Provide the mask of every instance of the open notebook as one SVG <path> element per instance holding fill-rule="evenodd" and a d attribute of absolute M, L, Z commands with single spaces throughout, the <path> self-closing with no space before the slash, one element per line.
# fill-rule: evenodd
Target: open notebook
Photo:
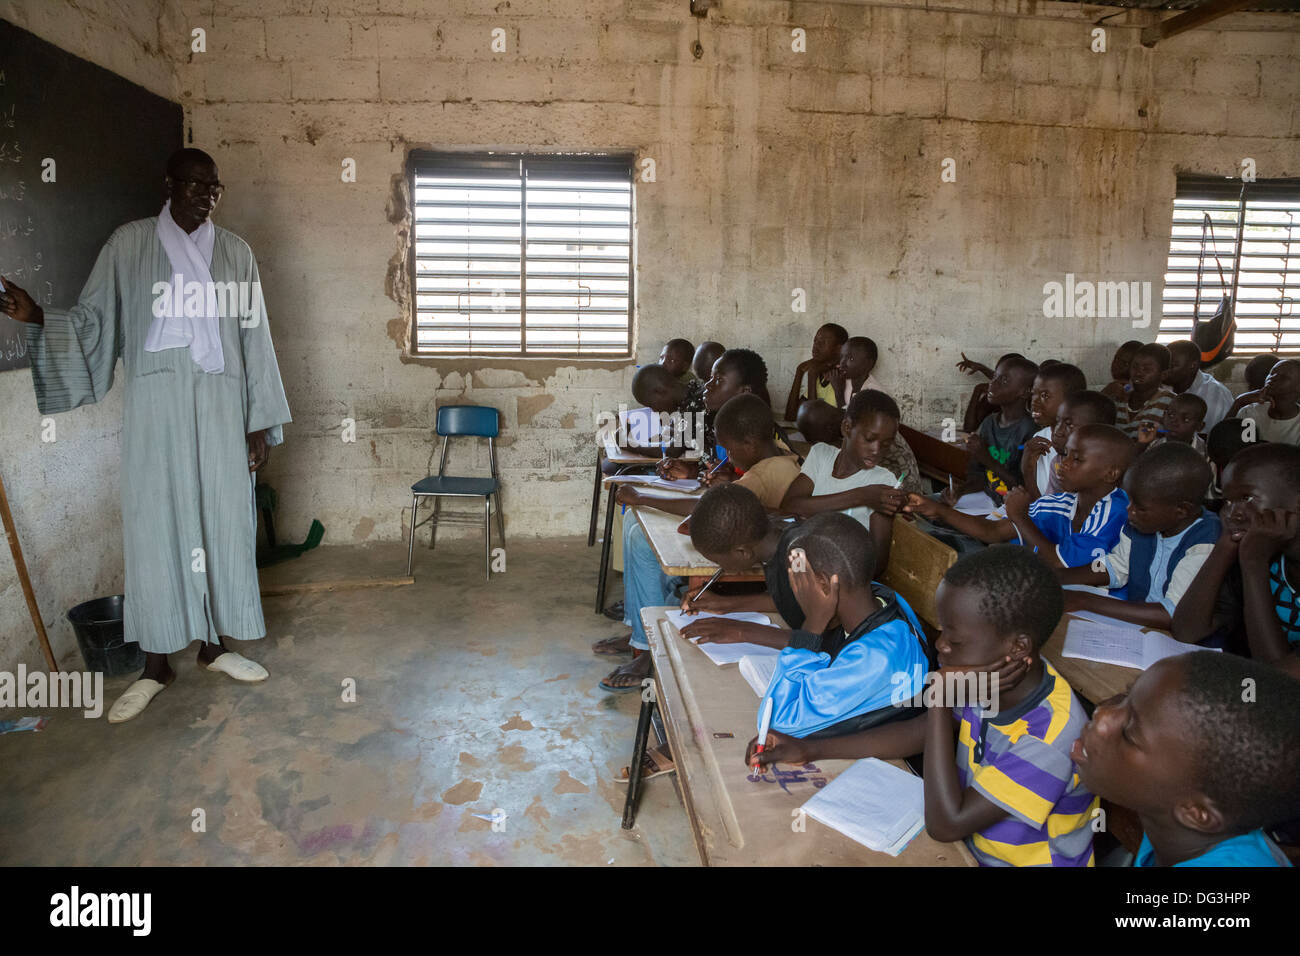
<path fill-rule="evenodd" d="M 1068 620 L 1062 656 L 1145 670 L 1161 659 L 1199 650 L 1219 650 L 1180 642 L 1169 635 L 1158 631 L 1145 631 L 1133 624 L 1092 612 L 1075 612 Z"/>
<path fill-rule="evenodd" d="M 779 655 L 779 650 L 761 645 L 746 642 L 734 643 L 710 643 L 694 644 L 717 665 L 738 663 L 746 656 L 769 656 L 773 658 Z M 708 618 L 722 618 L 759 624 L 775 628 L 766 615 L 755 612 L 735 612 L 720 614 L 705 612 L 689 615 L 677 610 L 667 612 L 667 619 L 680 631 L 691 623 Z"/>
<path fill-rule="evenodd" d="M 924 827 L 924 791 L 922 779 L 901 768 L 874 758 L 866 758 L 855 762 L 803 805 L 807 815 L 873 850 L 897 856 Z"/>

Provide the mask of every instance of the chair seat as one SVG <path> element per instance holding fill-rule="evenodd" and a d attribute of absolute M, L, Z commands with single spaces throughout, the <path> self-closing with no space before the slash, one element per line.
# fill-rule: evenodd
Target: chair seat
<path fill-rule="evenodd" d="M 448 477 L 429 476 L 412 485 L 412 493 L 418 495 L 481 496 L 491 495 L 499 489 L 499 480 L 489 477 Z"/>

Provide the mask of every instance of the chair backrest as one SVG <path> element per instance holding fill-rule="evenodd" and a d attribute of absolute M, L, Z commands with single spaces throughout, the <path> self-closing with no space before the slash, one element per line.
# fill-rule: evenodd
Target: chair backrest
<path fill-rule="evenodd" d="M 937 631 L 939 627 L 935 598 L 935 593 L 945 573 L 958 559 L 954 549 L 919 530 L 910 522 L 899 517 L 894 519 L 888 566 L 881 581 L 901 596 L 912 608 L 921 620 Z"/>
<path fill-rule="evenodd" d="M 446 405 L 438 408 L 436 415 L 436 433 L 440 436 L 457 436 L 461 435 L 494 438 L 499 435 L 499 411 L 489 406 L 457 405 Z"/>

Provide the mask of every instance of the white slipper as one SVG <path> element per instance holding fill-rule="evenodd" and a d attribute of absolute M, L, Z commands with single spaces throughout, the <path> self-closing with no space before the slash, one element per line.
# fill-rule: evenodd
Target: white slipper
<path fill-rule="evenodd" d="M 246 682 L 258 682 L 269 678 L 269 672 L 259 664 L 250 660 L 235 652 L 226 651 L 210 663 L 206 664 L 207 669 L 222 672 L 239 681 Z"/>
<path fill-rule="evenodd" d="M 139 715 L 157 694 L 161 692 L 167 685 L 151 679 L 139 679 L 129 686 L 113 705 L 107 716 L 108 723 L 117 723 L 129 720 Z"/>

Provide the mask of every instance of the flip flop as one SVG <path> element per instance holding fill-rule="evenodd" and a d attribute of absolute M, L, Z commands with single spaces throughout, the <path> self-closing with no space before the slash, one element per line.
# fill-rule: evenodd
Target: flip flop
<path fill-rule="evenodd" d="M 265 668 L 235 652 L 226 651 L 211 662 L 205 665 L 207 669 L 224 673 L 241 682 L 258 682 L 267 679 L 269 675 Z"/>
<path fill-rule="evenodd" d="M 663 747 L 647 748 L 641 766 L 641 780 L 644 781 L 675 772 L 675 766 L 670 753 L 663 744 Z M 630 766 L 624 766 L 614 778 L 616 783 L 625 784 L 630 783 Z"/>
<path fill-rule="evenodd" d="M 609 619 L 620 623 L 623 622 L 625 615 L 625 605 L 623 600 L 619 600 L 602 610 L 603 615 Z"/>
<path fill-rule="evenodd" d="M 120 723 L 131 719 L 141 714 L 154 697 L 164 689 L 167 685 L 151 679 L 139 679 L 129 686 L 113 705 L 107 716 L 107 721 L 111 723 Z"/>
<path fill-rule="evenodd" d="M 650 673 L 637 678 L 635 682 L 626 686 L 617 686 L 606 683 L 610 678 L 615 676 L 622 668 L 618 668 L 604 679 L 599 682 L 600 688 L 608 692 L 619 693 L 637 691 L 641 690 L 643 681 L 652 676 Z"/>

